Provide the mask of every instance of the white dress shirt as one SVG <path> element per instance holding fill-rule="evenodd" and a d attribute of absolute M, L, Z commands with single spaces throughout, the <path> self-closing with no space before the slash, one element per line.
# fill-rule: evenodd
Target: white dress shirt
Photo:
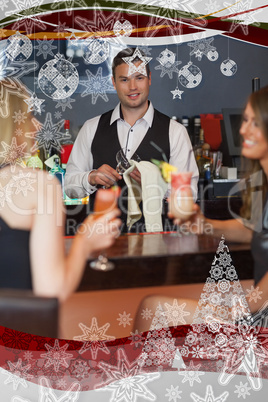
<path fill-rule="evenodd" d="M 97 116 L 85 122 L 78 134 L 68 161 L 65 178 L 65 192 L 70 197 L 84 197 L 93 193 L 96 191 L 96 186 L 89 185 L 88 176 L 93 168 L 93 157 L 91 151 L 92 142 L 101 116 Z M 198 168 L 195 159 L 188 133 L 184 126 L 174 120 L 171 119 L 169 131 L 170 153 L 169 163 L 177 167 L 179 171 L 188 171 L 193 172 L 192 181 L 192 187 L 195 199 L 197 195 L 197 184 L 199 176 Z M 130 159 L 133 154 L 137 149 L 153 122 L 154 110 L 152 103 L 150 102 L 148 109 L 144 116 L 135 122 L 132 127 L 120 117 L 120 102 L 112 112 L 110 124 L 117 120 L 117 129 L 119 142 L 122 148 L 127 148 L 127 158 Z"/>

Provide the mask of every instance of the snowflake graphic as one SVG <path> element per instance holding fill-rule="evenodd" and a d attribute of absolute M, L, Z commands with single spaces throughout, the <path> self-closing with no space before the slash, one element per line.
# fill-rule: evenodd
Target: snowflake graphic
<path fill-rule="evenodd" d="M 222 394 L 218 397 L 214 397 L 214 394 L 213 389 L 211 385 L 208 385 L 206 388 L 206 393 L 205 398 L 202 398 L 198 395 L 192 392 L 190 395 L 194 402 L 225 402 L 229 395 L 229 394 L 227 391 Z"/>
<path fill-rule="evenodd" d="M 40 384 L 39 391 L 40 401 L 59 402 L 76 402 L 79 400 L 80 392 L 80 384 L 76 382 L 72 383 L 70 387 L 64 393 L 64 394 L 59 397 L 56 396 L 53 390 L 49 381 L 46 377 L 41 377 L 39 381 L 39 386 Z"/>
<path fill-rule="evenodd" d="M 161 373 L 153 373 L 147 374 L 142 372 L 136 360 L 130 363 L 124 349 L 117 349 L 117 367 L 101 361 L 98 365 L 106 375 L 107 379 L 97 386 L 102 387 L 96 391 L 104 391 L 109 390 L 112 392 L 112 396 L 110 400 L 119 401 L 123 400 L 127 402 L 136 402 L 139 396 L 150 401 L 156 401 L 156 396 L 148 388 L 146 384 L 159 378 Z"/>
<path fill-rule="evenodd" d="M 82 354 L 88 350 L 90 350 L 93 358 L 95 361 L 99 350 L 102 350 L 104 353 L 109 354 L 109 350 L 104 342 L 107 341 L 114 340 L 114 337 L 106 334 L 106 332 L 109 328 L 111 324 L 107 323 L 101 327 L 98 327 L 97 317 L 93 317 L 90 328 L 80 322 L 79 326 L 84 334 L 82 335 L 74 337 L 74 340 L 83 341 L 85 342 L 79 351 L 80 354 Z"/>
<path fill-rule="evenodd" d="M 113 12 L 111 12 L 106 16 L 103 12 L 100 6 L 96 5 L 94 11 L 93 16 L 93 20 L 89 20 L 80 16 L 75 17 L 75 21 L 85 32 L 89 32 L 95 36 L 96 32 L 103 32 L 107 31 L 108 32 L 113 31 L 113 28 L 116 22 L 120 20 L 121 16 L 120 10 L 117 9 Z"/>
<path fill-rule="evenodd" d="M 234 266 L 229 266 L 231 267 L 227 267 L 226 272 L 226 278 L 232 281 L 238 279 L 238 274 L 237 276 L 236 270 Z"/>
<path fill-rule="evenodd" d="M 0 3 L 0 7 L 1 11 L 4 11 L 4 8 L 8 8 L 8 6 L 9 0 L 1 0 Z"/>
<path fill-rule="evenodd" d="M 253 14 L 254 15 L 261 11 L 262 10 L 256 10 L 252 11 L 249 13 L 248 11 L 252 9 L 252 0 L 247 0 L 243 1 L 240 1 L 236 3 L 232 4 L 228 3 L 223 3 L 225 7 L 229 9 L 231 18 L 233 19 L 229 32 L 232 33 L 236 30 L 236 28 L 240 27 L 245 35 L 248 35 L 248 25 L 251 25 L 260 26 L 260 23 L 253 18 Z M 223 20 L 227 19 L 226 15 L 225 17 L 222 17 Z M 236 15 L 232 17 L 233 14 L 238 14 Z"/>
<path fill-rule="evenodd" d="M 192 43 L 188 43 L 188 47 L 189 45 L 192 49 L 190 53 L 190 56 L 193 55 L 200 61 L 202 60 L 203 55 L 205 55 L 207 56 L 210 51 L 216 51 L 216 48 L 213 46 L 211 46 L 212 41 L 213 43 L 214 37 L 206 39 L 204 38 L 200 40 L 196 40 L 196 41 Z"/>
<path fill-rule="evenodd" d="M 18 137 L 22 136 L 23 134 L 23 130 L 21 128 L 17 128 L 15 131 L 15 135 Z"/>
<path fill-rule="evenodd" d="M 38 27 L 41 31 L 45 31 L 47 27 L 40 18 L 38 14 L 42 13 L 42 9 L 40 7 L 42 1 L 34 0 L 23 0 L 15 1 L 17 0 L 12 0 L 17 9 L 8 11 L 8 16 L 13 14 L 18 15 L 21 17 L 13 24 L 12 29 L 16 31 L 25 31 L 27 35 L 34 33 Z M 34 19 L 33 17 L 34 14 Z"/>
<path fill-rule="evenodd" d="M 186 303 L 181 303 L 183 304 L 179 305 L 177 299 L 174 299 L 172 305 L 165 303 L 164 304 L 167 310 L 166 309 L 165 313 L 168 323 L 170 323 L 174 326 L 176 326 L 180 324 L 186 324 L 186 321 L 184 320 L 184 316 L 188 316 L 191 314 L 183 309 L 186 307 Z"/>
<path fill-rule="evenodd" d="M 23 150 L 27 147 L 27 143 L 25 141 L 22 145 L 17 145 L 17 138 L 13 137 L 10 145 L 1 140 L 1 144 L 5 151 L 1 152 L 0 151 L 0 155 L 3 159 L 2 165 L 3 164 L 10 164 L 11 166 L 12 171 L 14 172 L 16 164 L 25 167 L 25 165 L 23 159 L 30 157 L 30 154 L 27 153 Z"/>
<path fill-rule="evenodd" d="M 181 94 L 185 92 L 178 89 L 180 88 L 176 87 L 175 90 L 171 91 L 170 91 L 173 95 L 173 99 L 182 99 L 181 95 L 183 95 Z"/>
<path fill-rule="evenodd" d="M 76 360 L 72 360 L 69 367 L 70 375 L 70 376 L 75 378 L 79 381 L 89 377 L 90 368 L 85 360 L 81 359 L 74 359 Z"/>
<path fill-rule="evenodd" d="M 62 23 L 61 21 L 58 21 L 58 25 L 56 29 L 54 29 L 54 32 L 57 32 L 57 36 L 60 38 L 65 36 L 66 30 L 67 32 L 69 28 L 70 27 L 66 26 L 66 22 Z"/>
<path fill-rule="evenodd" d="M 170 389 L 166 388 L 167 394 L 165 394 L 169 399 L 168 398 L 168 402 L 177 402 L 177 399 L 181 399 L 181 395 L 182 391 L 179 391 L 179 386 L 175 387 L 172 384 Z"/>
<path fill-rule="evenodd" d="M 37 56 L 43 55 L 43 58 L 46 60 L 48 56 L 49 55 L 53 57 L 54 55 L 53 50 L 57 49 L 57 46 L 53 46 L 54 39 L 48 41 L 47 36 L 44 36 L 42 40 L 37 39 L 37 45 L 33 47 L 39 51 L 36 53 L 36 57 Z"/>
<path fill-rule="evenodd" d="M 22 192 L 24 196 L 27 196 L 28 191 L 34 191 L 34 188 L 30 185 L 36 182 L 36 179 L 31 178 L 33 174 L 29 173 L 25 174 L 21 171 L 19 171 L 19 175 L 17 176 L 13 176 L 10 185 L 11 187 L 16 189 L 15 192 L 16 195 Z"/>
<path fill-rule="evenodd" d="M 54 114 L 55 119 L 58 120 L 62 118 L 62 113 L 60 111 L 56 111 Z"/>
<path fill-rule="evenodd" d="M 237 396 L 239 399 L 241 395 L 244 398 L 242 399 L 246 399 L 246 396 L 251 394 L 248 392 L 251 388 L 246 385 L 248 385 L 247 381 L 244 385 L 240 380 L 240 384 L 239 385 L 235 385 L 236 389 L 236 390 L 233 392 L 238 394 Z"/>
<path fill-rule="evenodd" d="M 56 381 L 57 390 L 58 389 L 63 390 L 67 388 L 67 384 L 66 380 L 62 379 L 60 379 Z"/>
<path fill-rule="evenodd" d="M 2 179 L 6 179 L 8 177 L 8 173 L 7 170 L 3 169 L 2 168 L 2 172 L 0 169 L 0 178 Z"/>
<path fill-rule="evenodd" d="M 19 359 L 18 360 L 15 364 L 9 361 L 7 361 L 9 368 L 9 372 L 5 371 L 2 373 L 8 375 L 8 378 L 4 381 L 4 385 L 5 384 L 13 383 L 13 389 L 16 390 L 20 384 L 25 388 L 27 388 L 27 384 L 25 380 L 30 380 L 33 376 L 27 373 L 31 366 L 30 364 L 22 366 L 22 361 L 23 360 Z"/>
<path fill-rule="evenodd" d="M 20 110 L 17 112 L 15 111 L 13 116 L 11 117 L 14 119 L 14 123 L 18 123 L 19 126 L 21 123 L 24 124 L 26 119 L 27 119 L 27 116 L 25 116 L 25 112 L 23 112 Z"/>
<path fill-rule="evenodd" d="M 224 272 L 222 267 L 218 265 L 213 266 L 213 263 L 211 269 L 209 272 L 211 276 L 212 279 L 219 280 L 217 279 L 222 278 Z"/>
<path fill-rule="evenodd" d="M 176 56 L 173 52 L 168 49 L 166 49 L 160 53 L 159 57 L 155 58 L 160 64 L 155 67 L 155 70 L 161 70 L 160 77 L 161 78 L 165 76 L 165 74 L 169 74 L 168 75 L 171 80 L 173 77 L 173 73 L 179 73 L 179 71 L 176 67 L 182 63 L 181 61 L 177 61 L 175 60 Z"/>
<path fill-rule="evenodd" d="M 146 340 L 143 347 L 143 352 L 140 357 L 139 362 L 140 367 L 157 367 L 159 371 L 165 366 L 170 366 L 174 360 L 174 358 L 176 351 L 175 342 L 170 331 L 164 328 L 159 329 L 154 329 L 149 331 L 147 335 Z"/>
<path fill-rule="evenodd" d="M 228 281 L 225 279 L 220 279 L 217 284 L 218 291 L 224 293 L 228 292 L 229 291 L 231 286 L 229 281 Z"/>
<path fill-rule="evenodd" d="M 74 354 L 68 353 L 66 353 L 67 348 L 68 350 L 69 344 L 67 343 L 60 347 L 59 345 L 59 341 L 60 340 L 56 339 L 53 347 L 48 344 L 44 344 L 48 352 L 46 353 L 41 354 L 40 357 L 47 359 L 47 360 L 44 366 L 46 368 L 51 366 L 55 366 L 54 367 L 55 372 L 58 372 L 61 365 L 67 368 L 69 365 L 66 360 L 72 358 Z"/>
<path fill-rule="evenodd" d="M 119 318 L 117 318 L 117 322 L 118 320 L 119 322 L 118 326 L 123 325 L 123 326 L 125 329 L 127 325 L 131 325 L 131 324 L 130 320 L 131 321 L 134 319 L 130 318 L 130 313 L 127 314 L 125 310 L 122 315 L 120 312 L 119 314 Z"/>
<path fill-rule="evenodd" d="M 151 16 L 147 25 L 147 28 L 144 35 L 146 38 L 150 38 L 156 36 L 161 30 L 164 25 L 165 29 L 174 43 L 180 43 L 182 40 L 182 33 L 183 31 L 181 23 L 180 24 L 181 19 L 179 15 L 177 15 L 176 20 L 171 20 L 167 18 L 163 18 L 159 17 Z M 176 13 L 176 11 L 172 10 L 172 12 Z M 152 30 L 151 27 L 155 27 Z M 140 49 L 142 48 L 140 45 Z M 146 51 L 145 54 L 147 54 Z"/>
<path fill-rule="evenodd" d="M 218 4 L 216 0 L 210 0 L 206 3 L 205 4 L 205 13 L 208 14 L 218 11 L 220 9 L 220 5 Z"/>
<path fill-rule="evenodd" d="M 189 19 L 192 14 L 196 14 L 196 10 L 194 9 L 193 5 L 199 1 L 197 0 L 150 0 L 149 5 L 146 0 L 142 0 L 136 7 L 134 5 L 135 11 L 138 8 L 142 7 L 143 11 L 148 6 L 150 11 L 151 6 L 156 8 L 155 14 L 156 12 L 157 17 L 164 17 L 168 20 L 170 18 L 174 18 L 178 19 L 181 15 L 181 14 L 185 15 L 186 14 Z"/>
<path fill-rule="evenodd" d="M 34 118 L 31 120 L 36 128 L 37 132 L 27 133 L 26 137 L 32 138 L 36 141 L 30 151 L 35 152 L 39 149 L 43 148 L 46 153 L 53 147 L 59 151 L 61 150 L 61 141 L 62 143 L 66 140 L 71 138 L 71 135 L 67 136 L 65 132 L 60 132 L 64 125 L 64 118 L 55 124 L 53 124 L 52 117 L 50 112 L 46 114 L 45 123 L 41 123 Z"/>
<path fill-rule="evenodd" d="M 199 377 L 205 374 L 204 372 L 199 371 L 201 364 L 199 364 L 195 366 L 191 360 L 189 365 L 185 368 L 187 369 L 180 369 L 182 370 L 178 372 L 178 374 L 183 376 L 182 383 L 189 381 L 189 383 L 191 387 L 193 386 L 195 381 L 198 383 L 201 383 L 201 381 Z"/>
<path fill-rule="evenodd" d="M 152 310 L 151 310 L 147 308 L 145 309 L 143 309 L 141 313 L 142 319 L 143 319 L 147 320 L 152 318 L 153 314 Z"/>
<path fill-rule="evenodd" d="M 231 255 L 226 252 L 224 252 L 219 254 L 218 260 L 220 264 L 221 265 L 225 268 L 229 265 L 231 264 L 232 260 Z"/>
<path fill-rule="evenodd" d="M 131 335 L 132 336 L 127 339 L 131 340 L 131 341 L 130 345 L 135 344 L 136 349 L 139 345 L 140 344 L 142 344 L 144 339 L 143 335 L 138 332 L 138 331 L 137 329 L 134 333 L 130 332 Z"/>
<path fill-rule="evenodd" d="M 264 292 L 260 291 L 260 290 L 258 286 L 255 288 L 251 284 L 251 288 L 250 289 L 246 289 L 247 294 L 246 295 L 246 296 L 249 300 L 249 302 L 254 301 L 256 304 L 258 299 L 261 300 L 261 294 Z"/>
<path fill-rule="evenodd" d="M 79 7 L 85 9 L 87 8 L 87 4 L 82 0 L 65 0 L 63 2 L 67 11 L 66 14 L 69 16 L 71 16 L 73 12 L 73 9 L 78 6 Z M 51 9 L 55 10 L 56 9 L 63 3 L 58 1 L 59 0 L 54 0 L 54 1 L 51 6 Z"/>
<path fill-rule="evenodd" d="M 71 103 L 75 102 L 75 99 L 73 99 L 70 97 L 63 99 L 57 101 L 56 105 L 56 109 L 61 107 L 62 111 L 65 112 L 66 108 L 72 109 L 72 107 Z"/>
<path fill-rule="evenodd" d="M 42 104 L 46 101 L 43 99 L 39 99 L 35 93 L 33 93 L 30 98 L 24 100 L 24 102 L 28 105 L 28 109 L 27 111 L 28 113 L 33 111 L 35 115 L 37 113 L 40 114 L 41 114 L 43 105 Z"/>
<path fill-rule="evenodd" d="M 0 93 L 0 116 L 4 118 L 8 117 L 10 113 L 9 104 L 9 98 L 10 94 L 14 94 L 22 98 L 27 98 L 29 95 L 29 91 L 18 79 L 26 73 L 25 69 L 21 68 L 20 70 L 17 66 L 18 63 L 11 63 L 12 67 L 7 67 L 4 61 L 0 57 L 0 78 L 1 82 Z M 28 62 L 23 62 L 25 63 L 19 63 L 23 66 Z M 11 77 L 13 73 L 15 77 Z"/>
<path fill-rule="evenodd" d="M 24 358 L 26 361 L 30 361 L 34 360 L 33 357 L 33 352 L 27 351 L 25 352 L 24 353 Z"/>
<path fill-rule="evenodd" d="M 87 69 L 85 70 L 88 78 L 87 80 L 81 80 L 80 84 L 86 88 L 82 94 L 81 93 L 81 97 L 84 97 L 92 94 L 92 104 L 96 104 L 98 97 L 101 97 L 106 103 L 109 100 L 106 91 L 111 89 L 111 86 L 109 82 L 110 80 L 110 76 L 103 77 L 102 74 L 102 69 L 100 66 L 97 71 L 96 75 L 92 74 L 90 70 Z"/>

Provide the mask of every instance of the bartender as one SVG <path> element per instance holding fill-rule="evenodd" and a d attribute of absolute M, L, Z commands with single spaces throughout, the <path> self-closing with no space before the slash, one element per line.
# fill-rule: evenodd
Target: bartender
<path fill-rule="evenodd" d="M 122 148 L 126 150 L 126 157 L 130 160 L 134 152 L 139 156 L 142 161 L 149 161 L 153 158 L 161 160 L 164 154 L 170 164 L 174 165 L 180 171 L 189 171 L 193 172 L 191 184 L 194 194 L 197 194 L 197 184 L 199 175 L 188 133 L 183 125 L 171 119 L 154 108 L 152 102 L 148 99 L 151 82 L 151 74 L 149 66 L 149 58 L 137 48 L 126 48 L 118 53 L 113 60 L 112 69 L 112 81 L 120 102 L 115 108 L 101 115 L 86 121 L 77 136 L 66 168 L 65 185 L 65 192 L 70 198 L 83 197 L 89 195 L 91 207 L 93 207 L 95 193 L 99 186 L 109 188 L 117 182 L 123 189 L 125 183 L 122 177 L 116 170 L 116 154 Z M 140 171 L 136 168 L 128 175 L 140 185 L 141 179 Z M 138 232 L 143 231 L 144 227 L 142 219 L 131 229 Z M 125 223 L 128 216 L 124 209 L 121 218 Z M 122 230 L 128 231 L 126 224 Z"/>

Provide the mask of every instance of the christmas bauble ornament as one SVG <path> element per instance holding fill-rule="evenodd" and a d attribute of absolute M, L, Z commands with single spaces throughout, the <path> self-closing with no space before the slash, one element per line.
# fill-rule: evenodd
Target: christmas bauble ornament
<path fill-rule="evenodd" d="M 199 85 L 202 80 L 202 73 L 200 69 L 195 65 L 191 62 L 188 63 L 188 64 L 182 67 L 179 71 L 179 81 L 184 87 L 189 88 L 193 88 Z"/>
<path fill-rule="evenodd" d="M 51 98 L 55 100 L 64 99 L 70 97 L 75 91 L 78 85 L 79 81 L 79 76 L 77 70 L 73 64 L 64 58 L 64 56 L 60 54 L 57 54 L 54 59 L 50 60 L 41 67 L 38 77 L 38 83 L 40 88 L 44 94 Z"/>
<path fill-rule="evenodd" d="M 237 64 L 232 60 L 228 58 L 229 59 L 224 60 L 221 64 L 220 69 L 223 75 L 228 76 L 233 76 L 237 71 Z"/>
<path fill-rule="evenodd" d="M 132 31 L 133 28 L 131 23 L 129 21 L 125 20 L 124 22 L 118 21 L 117 20 L 113 27 L 114 34 L 117 36 L 122 36 L 127 37 L 131 35 Z"/>
<path fill-rule="evenodd" d="M 84 50 L 84 54 L 83 57 L 86 63 L 89 64 L 93 64 L 95 65 L 103 63 L 108 57 L 110 53 L 110 45 L 106 40 L 100 39 L 91 39 Z"/>
<path fill-rule="evenodd" d="M 13 61 L 24 61 L 28 59 L 32 53 L 33 46 L 31 41 L 28 37 L 17 32 L 17 33 L 11 36 L 7 39 L 7 46 L 5 50 L 5 53 L 8 58 Z"/>
<path fill-rule="evenodd" d="M 212 61 L 212 62 L 217 60 L 219 56 L 219 54 L 216 50 L 212 50 L 208 52 L 207 55 L 208 60 Z"/>

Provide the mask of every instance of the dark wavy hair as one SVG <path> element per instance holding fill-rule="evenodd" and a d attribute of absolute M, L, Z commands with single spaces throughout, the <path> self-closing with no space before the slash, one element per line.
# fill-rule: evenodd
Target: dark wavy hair
<path fill-rule="evenodd" d="M 126 62 L 122 59 L 126 57 L 131 57 L 134 53 L 136 48 L 126 48 L 122 50 L 114 57 L 112 65 L 112 72 L 114 80 L 115 78 L 115 71 L 116 67 Z M 149 63 L 146 64 L 146 69 L 147 75 L 149 78 L 150 70 Z M 144 52 L 143 51 L 139 49 L 142 56 L 146 56 Z M 138 61 L 140 60 L 137 56 L 133 61 Z"/>
<path fill-rule="evenodd" d="M 263 206 L 267 195 L 268 186 L 267 183 L 267 178 L 259 160 L 255 160 L 247 159 L 246 162 L 247 169 L 247 173 L 245 177 L 246 183 L 246 189 L 242 192 L 243 205 L 240 211 L 242 217 L 246 219 L 250 219 L 254 205 L 252 204 L 253 200 L 253 193 L 259 191 L 262 197 Z M 250 104 L 255 114 L 256 121 L 258 124 L 264 136 L 268 143 L 268 86 L 265 86 L 258 91 L 254 92 L 249 96 L 248 100 L 248 104 Z M 259 175 L 256 174 L 259 172 Z M 259 211 L 260 213 L 263 211 Z"/>

